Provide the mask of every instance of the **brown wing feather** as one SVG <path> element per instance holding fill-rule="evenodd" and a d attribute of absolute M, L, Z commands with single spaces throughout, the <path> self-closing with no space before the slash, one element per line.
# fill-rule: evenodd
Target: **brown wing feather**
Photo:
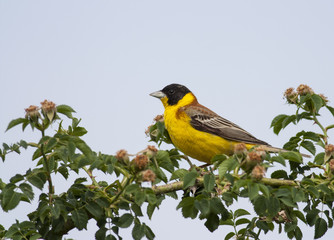
<path fill-rule="evenodd" d="M 189 105 L 183 108 L 186 114 L 192 118 L 190 122 L 193 127 L 198 130 L 216 135 L 228 140 L 232 141 L 241 142 L 252 144 L 263 145 L 270 145 L 263 141 L 256 138 L 252 135 L 237 125 L 233 123 L 228 120 L 221 117 L 209 109 L 197 103 L 193 105 Z"/>

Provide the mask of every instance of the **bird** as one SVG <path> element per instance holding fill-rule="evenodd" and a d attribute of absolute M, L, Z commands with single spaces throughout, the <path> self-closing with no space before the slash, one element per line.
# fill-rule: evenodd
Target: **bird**
<path fill-rule="evenodd" d="M 248 150 L 257 145 L 263 146 L 266 151 L 274 152 L 287 151 L 283 149 L 273 147 L 268 143 L 257 138 L 234 123 L 220 116 L 208 108 L 200 104 L 194 95 L 187 87 L 174 83 L 163 88 L 162 90 L 151 93 L 150 96 L 160 99 L 164 107 L 164 123 L 174 146 L 186 155 L 205 163 L 211 164 L 211 159 L 218 154 L 233 155 L 235 145 L 243 142 Z"/>

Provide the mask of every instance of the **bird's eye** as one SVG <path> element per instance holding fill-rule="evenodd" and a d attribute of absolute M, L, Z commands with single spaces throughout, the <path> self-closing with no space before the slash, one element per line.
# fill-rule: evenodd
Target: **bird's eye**
<path fill-rule="evenodd" d="M 175 90 L 171 89 L 170 91 L 169 89 L 169 94 L 171 95 L 175 93 Z"/>

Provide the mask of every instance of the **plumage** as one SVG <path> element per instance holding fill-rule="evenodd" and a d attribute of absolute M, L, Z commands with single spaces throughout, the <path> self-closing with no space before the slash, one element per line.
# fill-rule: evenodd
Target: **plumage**
<path fill-rule="evenodd" d="M 159 98 L 165 107 L 164 118 L 165 126 L 169 134 L 174 145 L 181 151 L 187 155 L 200 161 L 211 163 L 211 159 L 218 154 L 223 154 L 232 155 L 234 150 L 234 146 L 239 143 L 244 143 L 247 149 L 249 149 L 256 145 L 260 145 L 269 151 L 277 152 L 286 150 L 272 147 L 264 141 L 258 139 L 234 123 L 220 116 L 206 107 L 198 103 L 197 99 L 191 91 L 183 85 L 175 84 L 170 84 L 160 91 L 155 92 L 149 95 Z"/>

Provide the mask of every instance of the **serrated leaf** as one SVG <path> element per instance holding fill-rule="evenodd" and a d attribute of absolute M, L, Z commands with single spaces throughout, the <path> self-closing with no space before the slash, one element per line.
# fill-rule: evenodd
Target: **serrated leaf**
<path fill-rule="evenodd" d="M 145 227 L 136 221 L 135 220 L 135 224 L 132 231 L 132 235 L 133 239 L 138 240 L 142 239 L 144 237 L 145 233 Z"/>
<path fill-rule="evenodd" d="M 281 152 L 280 155 L 284 158 L 294 162 L 301 163 L 303 162 L 303 160 L 300 154 L 296 152 Z"/>
<path fill-rule="evenodd" d="M 277 213 L 280 209 L 280 204 L 279 200 L 275 197 L 270 197 L 267 202 L 268 212 L 268 214 L 272 217 L 276 216 Z"/>
<path fill-rule="evenodd" d="M 312 211 L 307 212 L 306 216 L 306 220 L 309 225 L 312 226 L 314 225 L 316 220 L 318 219 L 318 215 L 320 211 L 321 210 L 319 210 L 315 208 L 315 209 L 310 210 Z"/>
<path fill-rule="evenodd" d="M 323 236 L 327 231 L 328 230 L 327 223 L 323 218 L 318 218 L 315 223 L 315 233 L 314 238 L 317 239 Z"/>
<path fill-rule="evenodd" d="M 329 111 L 330 111 L 333 116 L 334 116 L 334 108 L 329 106 L 326 106 Z"/>
<path fill-rule="evenodd" d="M 228 158 L 221 163 L 218 168 L 219 175 L 219 179 L 222 179 L 227 172 L 231 170 L 238 164 L 236 160 L 232 157 Z"/>
<path fill-rule="evenodd" d="M 253 202 L 255 212 L 259 215 L 263 215 L 266 211 L 266 199 L 265 197 L 260 195 L 254 202 L 254 204 Z"/>
<path fill-rule="evenodd" d="M 95 202 L 88 202 L 85 206 L 86 210 L 93 215 L 96 219 L 100 219 L 103 215 L 103 209 Z"/>
<path fill-rule="evenodd" d="M 234 213 L 234 217 L 236 218 L 246 215 L 250 215 L 250 214 L 247 210 L 243 209 L 237 209 Z"/>
<path fill-rule="evenodd" d="M 148 226 L 144 223 L 143 223 L 145 235 L 146 236 L 148 240 L 153 240 L 155 237 L 155 235 L 149 226 Z"/>
<path fill-rule="evenodd" d="M 262 184 L 258 184 L 260 189 L 260 190 L 266 198 L 268 198 L 270 194 L 270 190 L 269 189 L 266 185 Z"/>
<path fill-rule="evenodd" d="M 258 195 L 259 189 L 259 185 L 257 183 L 251 182 L 252 183 L 248 183 L 248 196 L 250 200 L 251 200 L 255 199 Z"/>
<path fill-rule="evenodd" d="M 11 178 L 10 179 L 11 184 L 12 183 L 16 183 L 24 179 L 23 175 L 19 174 L 16 174 L 16 175 Z"/>
<path fill-rule="evenodd" d="M 140 206 L 142 205 L 146 198 L 146 196 L 144 192 L 142 191 L 137 191 L 135 194 L 135 203 L 139 205 Z"/>
<path fill-rule="evenodd" d="M 225 236 L 224 240 L 228 240 L 234 237 L 235 235 L 235 233 L 234 232 L 230 232 Z"/>
<path fill-rule="evenodd" d="M 204 188 L 207 192 L 211 192 L 214 188 L 215 184 L 215 177 L 214 175 L 210 173 L 211 174 L 208 174 L 204 175 Z"/>
<path fill-rule="evenodd" d="M 64 105 L 58 105 L 57 108 L 57 113 L 60 113 L 66 116 L 71 119 L 73 118 L 72 113 L 75 112 L 70 106 Z"/>
<path fill-rule="evenodd" d="M 272 120 L 271 125 L 270 127 L 274 127 L 273 128 L 274 133 L 278 135 L 279 131 L 280 132 L 282 128 L 282 123 L 288 116 L 289 115 L 281 114 L 277 116 Z"/>
<path fill-rule="evenodd" d="M 54 148 L 57 144 L 57 139 L 55 138 L 50 138 L 47 143 L 45 147 L 45 152 L 48 152 Z"/>
<path fill-rule="evenodd" d="M 191 186 L 194 186 L 195 184 L 196 178 L 198 177 L 198 173 L 195 171 L 190 171 L 192 172 L 188 172 L 184 177 L 183 182 L 183 189 L 185 189 Z"/>
<path fill-rule="evenodd" d="M 26 122 L 29 122 L 29 120 L 25 118 L 19 118 L 12 120 L 8 125 L 6 131 L 7 131 L 12 128 L 20 124 L 22 124 Z"/>
<path fill-rule="evenodd" d="M 88 221 L 88 217 L 86 211 L 82 209 L 74 209 L 71 213 L 71 219 L 72 219 L 74 224 L 79 230 L 86 229 Z"/>
<path fill-rule="evenodd" d="M 315 112 L 318 112 L 323 105 L 323 101 L 324 102 L 322 98 L 318 95 L 317 94 L 313 94 L 311 97 L 311 100 L 315 108 Z"/>
<path fill-rule="evenodd" d="M 277 170 L 275 171 L 271 174 L 271 178 L 280 179 L 280 178 L 287 179 L 288 179 L 288 176 L 286 171 L 282 170 Z"/>
<path fill-rule="evenodd" d="M 316 149 L 314 145 L 311 141 L 303 140 L 305 141 L 302 141 L 300 145 L 310 152 L 310 153 L 314 155 L 316 153 Z"/>
<path fill-rule="evenodd" d="M 245 218 L 240 218 L 242 219 L 238 219 L 235 224 L 236 226 L 244 224 L 247 224 L 251 222 L 250 220 Z"/>
<path fill-rule="evenodd" d="M 41 173 L 36 173 L 32 172 L 31 174 L 27 175 L 27 180 L 33 185 L 41 190 L 42 190 L 44 185 L 46 181 L 46 177 L 44 173 L 40 172 Z"/>
<path fill-rule="evenodd" d="M 170 180 L 173 180 L 178 179 L 182 180 L 184 177 L 189 171 L 185 169 L 179 169 L 175 171 L 174 171 L 171 176 Z"/>
<path fill-rule="evenodd" d="M 282 121 L 282 129 L 283 129 L 287 126 L 292 122 L 295 122 L 296 118 L 296 115 L 291 115 L 287 117 Z"/>
<path fill-rule="evenodd" d="M 210 209 L 210 204 L 208 199 L 201 199 L 200 201 L 196 200 L 194 203 L 194 205 L 201 213 L 204 217 L 206 217 L 208 213 L 209 215 Z"/>
<path fill-rule="evenodd" d="M 17 192 L 14 191 L 13 188 L 5 188 L 2 192 L 2 199 L 1 203 L 2 209 L 6 212 L 15 208 L 19 203 L 21 199 L 21 194 Z"/>
<path fill-rule="evenodd" d="M 212 232 L 216 230 L 218 228 L 219 224 L 219 219 L 218 215 L 214 214 L 210 214 L 208 218 L 207 219 L 207 220 L 204 225 L 205 225 L 210 232 Z"/>
<path fill-rule="evenodd" d="M 127 213 L 126 213 L 121 216 L 116 224 L 118 227 L 123 228 L 128 228 L 132 223 L 134 219 L 134 218 L 131 214 Z"/>
<path fill-rule="evenodd" d="M 325 157 L 325 153 L 324 152 L 320 152 L 322 153 L 317 154 L 314 159 L 314 163 L 320 165 L 322 165 L 324 162 Z"/>
<path fill-rule="evenodd" d="M 312 140 L 316 142 L 318 142 L 320 139 L 319 135 L 313 132 L 306 132 L 303 134 L 304 138 L 304 139 L 308 139 Z"/>
<path fill-rule="evenodd" d="M 31 201 L 34 197 L 34 193 L 32 188 L 31 185 L 30 185 L 26 183 L 21 183 L 19 186 L 20 190 L 24 193 L 22 194 L 26 195 Z"/>

